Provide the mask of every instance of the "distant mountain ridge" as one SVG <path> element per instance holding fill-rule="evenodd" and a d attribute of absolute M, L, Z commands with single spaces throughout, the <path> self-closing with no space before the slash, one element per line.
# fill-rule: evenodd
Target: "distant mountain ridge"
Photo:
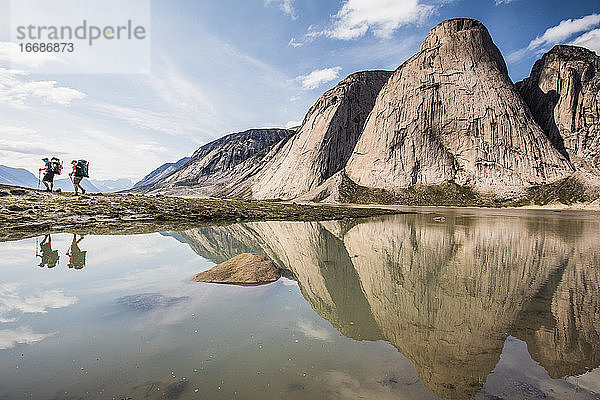
<path fill-rule="evenodd" d="M 133 183 L 131 179 L 125 178 L 119 178 L 121 179 L 107 180 L 98 180 L 94 179 L 90 180 L 93 185 L 98 188 L 98 190 L 104 193 L 108 193 L 117 192 L 130 189 L 133 187 Z"/>
<path fill-rule="evenodd" d="M 8 167 L 9 166 L 0 165 L 0 183 L 36 189 L 37 188 L 44 189 L 44 185 L 39 181 L 37 176 L 25 169 Z M 54 185 L 54 190 L 59 189 L 66 192 L 73 192 L 74 190 L 73 184 L 69 178 L 58 178 L 66 175 L 63 169 L 63 174 L 55 176 Z M 86 191 L 93 192 L 100 192 L 102 191 L 86 178 L 82 182 L 82 186 Z"/>
<path fill-rule="evenodd" d="M 19 168 L 14 168 L 2 165 L 0 165 L 0 183 L 31 188 L 36 188 L 38 184 L 38 178 L 34 174 L 29 171 L 25 169 Z"/>
<path fill-rule="evenodd" d="M 144 192 L 185 195 L 218 196 L 228 196 L 239 190 L 239 183 L 247 180 L 268 161 L 271 150 L 279 146 L 293 135 L 295 131 L 287 129 L 273 128 L 253 129 L 230 134 L 205 145 L 196 150 L 189 160 L 168 173 L 164 172 L 160 178 L 144 186 L 139 186 L 133 191 Z"/>
<path fill-rule="evenodd" d="M 191 157 L 185 157 L 174 163 L 166 163 L 151 172 L 139 181 L 133 185 L 133 188 L 139 188 L 151 185 L 156 182 L 167 176 L 178 168 L 185 164 Z"/>
<path fill-rule="evenodd" d="M 432 29 L 416 54 L 394 71 L 365 71 L 350 75 L 320 97 L 308 112 L 299 130 L 273 144 L 259 157 L 241 151 L 235 159 L 238 167 L 231 169 L 227 158 L 194 157 L 170 174 L 155 181 L 145 192 L 175 195 L 234 197 L 264 200 L 343 201 L 376 202 L 403 198 L 403 194 L 417 187 L 416 196 L 428 187 L 439 195 L 454 196 L 442 188 L 447 184 L 468 195 L 491 198 L 493 203 L 542 197 L 548 201 L 591 201 L 600 194 L 600 58 L 591 51 L 573 46 L 557 46 L 536 63 L 529 78 L 515 85 L 509 77 L 504 59 L 485 26 L 475 19 L 456 18 L 442 22 Z M 202 148 L 244 148 L 232 134 L 197 150 L 204 154 Z M 348 196 L 349 190 L 362 196 Z M 531 195 L 530 189 L 542 190 Z"/>

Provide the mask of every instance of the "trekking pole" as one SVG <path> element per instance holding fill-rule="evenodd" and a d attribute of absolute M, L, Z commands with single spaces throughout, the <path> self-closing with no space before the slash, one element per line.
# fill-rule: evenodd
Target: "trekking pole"
<path fill-rule="evenodd" d="M 41 170 L 38 169 L 38 183 L 37 190 L 41 189 L 40 188 L 41 180 Z"/>

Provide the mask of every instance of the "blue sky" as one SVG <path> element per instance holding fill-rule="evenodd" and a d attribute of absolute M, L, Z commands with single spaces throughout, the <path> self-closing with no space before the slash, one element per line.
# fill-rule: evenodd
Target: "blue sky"
<path fill-rule="evenodd" d="M 10 21 L 1 21 L 0 34 L 0 164 L 35 170 L 44 154 L 55 154 L 64 159 L 85 158 L 90 159 L 94 178 L 103 179 L 123 177 L 138 179 L 159 165 L 189 155 L 199 146 L 228 133 L 256 127 L 292 126 L 298 123 L 319 95 L 352 72 L 368 69 L 395 69 L 416 51 L 429 30 L 442 20 L 454 17 L 473 17 L 484 23 L 506 59 L 512 80 L 517 81 L 527 76 L 535 60 L 555 43 L 579 43 L 600 53 L 600 1 L 514 0 L 225 0 L 165 1 L 151 1 L 151 70 L 136 74 L 87 74 L 43 73 L 52 61 L 40 59 L 35 68 L 9 51 L 11 35 Z M 7 0 L 0 0 L 0 8 L 7 10 L 11 3 Z M 118 54 L 106 62 L 119 62 Z"/>

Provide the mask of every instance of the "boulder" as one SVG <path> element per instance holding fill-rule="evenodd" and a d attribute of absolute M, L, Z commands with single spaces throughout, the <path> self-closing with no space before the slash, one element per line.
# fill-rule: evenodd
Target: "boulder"
<path fill-rule="evenodd" d="M 279 271 L 272 261 L 262 255 L 250 253 L 243 253 L 217 265 L 211 269 L 200 273 L 191 278 L 191 281 L 199 282 L 245 285 L 259 285 L 273 282 L 278 280 L 281 276 Z"/>

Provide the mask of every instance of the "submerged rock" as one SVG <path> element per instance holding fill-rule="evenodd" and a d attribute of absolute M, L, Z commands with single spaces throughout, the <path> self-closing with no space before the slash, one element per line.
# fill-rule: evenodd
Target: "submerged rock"
<path fill-rule="evenodd" d="M 272 261 L 265 257 L 257 254 L 249 253 L 242 253 L 222 263 L 217 265 L 211 269 L 200 273 L 191 278 L 191 281 L 200 282 L 247 285 L 259 285 L 273 282 L 278 280 L 281 276 L 279 271 Z"/>
<path fill-rule="evenodd" d="M 121 297 L 116 300 L 117 304 L 129 307 L 137 311 L 144 312 L 163 307 L 166 308 L 180 303 L 189 299 L 188 297 L 169 297 L 155 293 L 143 293 L 141 294 L 130 295 Z"/>

